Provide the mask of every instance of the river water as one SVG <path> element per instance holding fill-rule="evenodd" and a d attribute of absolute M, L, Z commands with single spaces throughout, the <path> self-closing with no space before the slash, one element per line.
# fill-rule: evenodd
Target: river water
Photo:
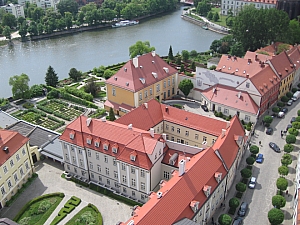
<path fill-rule="evenodd" d="M 223 35 L 207 30 L 184 20 L 180 16 L 183 8 L 169 14 L 146 20 L 135 26 L 119 28 L 109 28 L 102 30 L 82 32 L 73 35 L 43 40 L 15 44 L 11 47 L 7 46 L 0 48 L 0 77 L 2 85 L 0 92 L 0 97 L 7 97 L 12 96 L 11 88 L 8 84 L 10 76 L 26 73 L 30 79 L 30 85 L 44 83 L 45 74 L 49 65 L 53 67 L 60 79 L 67 78 L 69 70 L 73 67 L 84 72 L 92 69 L 101 65 L 105 66 L 129 60 L 129 47 L 137 41 L 150 41 L 151 46 L 155 46 L 157 54 L 162 55 L 167 55 L 171 44 L 174 55 L 183 50 L 195 50 L 199 52 L 208 50 L 212 41 L 223 37 Z"/>

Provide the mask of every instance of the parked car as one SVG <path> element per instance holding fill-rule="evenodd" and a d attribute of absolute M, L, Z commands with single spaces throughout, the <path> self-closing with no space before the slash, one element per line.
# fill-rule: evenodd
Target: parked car
<path fill-rule="evenodd" d="M 233 221 L 232 225 L 242 225 L 243 223 L 243 218 L 241 217 L 235 217 Z"/>
<path fill-rule="evenodd" d="M 296 117 L 292 117 L 290 122 L 291 124 L 296 121 Z"/>
<path fill-rule="evenodd" d="M 281 112 L 284 112 L 286 114 L 288 112 L 288 108 L 283 108 L 282 107 Z"/>
<path fill-rule="evenodd" d="M 254 189 L 256 184 L 256 177 L 251 177 L 251 178 L 248 185 L 249 188 Z"/>
<path fill-rule="evenodd" d="M 285 114 L 284 112 L 280 111 L 277 116 L 279 118 L 283 118 Z"/>
<path fill-rule="evenodd" d="M 273 128 L 269 127 L 268 127 L 266 131 L 267 136 L 268 135 L 272 135 L 273 133 Z"/>
<path fill-rule="evenodd" d="M 258 163 L 262 163 L 264 159 L 263 154 L 259 153 L 256 159 L 257 164 Z"/>
<path fill-rule="evenodd" d="M 292 128 L 292 125 L 290 124 L 288 124 L 286 128 L 286 131 L 288 131 L 288 129 Z"/>
<path fill-rule="evenodd" d="M 272 142 L 270 142 L 269 145 L 274 151 L 280 153 L 280 149 L 277 144 L 276 144 Z"/>
<path fill-rule="evenodd" d="M 205 105 L 201 105 L 201 108 L 206 112 L 208 112 L 209 111 L 207 106 Z"/>
<path fill-rule="evenodd" d="M 287 106 L 291 106 L 293 104 L 293 100 L 289 100 L 287 103 Z"/>
<path fill-rule="evenodd" d="M 239 216 L 244 217 L 245 216 L 248 209 L 248 204 L 246 202 L 242 202 L 242 203 L 239 209 L 238 214 Z"/>

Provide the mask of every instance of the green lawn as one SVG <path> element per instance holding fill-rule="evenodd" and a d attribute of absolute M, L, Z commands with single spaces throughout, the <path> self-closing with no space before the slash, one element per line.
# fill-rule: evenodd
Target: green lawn
<path fill-rule="evenodd" d="M 102 225 L 102 217 L 99 211 L 97 212 L 95 211 L 93 207 L 87 206 L 81 210 L 70 220 L 65 224 L 68 225 L 86 225 L 90 224 L 97 225 Z"/>
<path fill-rule="evenodd" d="M 212 21 L 211 22 L 218 24 L 222 26 L 227 27 L 226 24 L 226 18 L 229 17 L 225 15 L 221 15 L 221 8 L 213 8 L 210 10 L 214 13 L 213 14 L 216 12 L 218 12 L 220 17 L 219 21 L 216 22 Z"/>

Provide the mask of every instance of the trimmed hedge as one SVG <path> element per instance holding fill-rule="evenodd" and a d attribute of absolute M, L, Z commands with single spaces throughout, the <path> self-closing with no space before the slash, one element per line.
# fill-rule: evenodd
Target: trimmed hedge
<path fill-rule="evenodd" d="M 64 198 L 64 193 L 57 192 L 57 193 L 46 194 L 41 196 L 39 196 L 26 203 L 24 206 L 14 218 L 13 221 L 18 221 L 25 212 L 32 204 L 47 198 L 51 197 L 58 196 L 62 198 Z"/>
<path fill-rule="evenodd" d="M 64 87 L 66 91 L 67 92 L 77 97 L 84 99 L 84 100 L 92 102 L 93 101 L 93 97 L 92 95 L 80 90 L 79 90 L 76 88 L 66 86 Z"/>

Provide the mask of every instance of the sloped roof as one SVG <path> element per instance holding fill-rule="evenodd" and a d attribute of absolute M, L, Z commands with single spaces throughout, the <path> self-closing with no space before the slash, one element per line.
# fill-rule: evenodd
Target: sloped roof
<path fill-rule="evenodd" d="M 206 202 L 207 198 L 203 191 L 204 186 L 207 185 L 211 186 L 211 191 L 212 193 L 218 184 L 214 177 L 215 172 L 219 172 L 223 174 L 223 177 L 227 174 L 220 160 L 217 156 L 212 148 L 208 148 L 192 157 L 186 164 L 185 174 L 179 176 L 178 172 L 174 171 L 172 175 L 173 177 L 161 187 L 159 191 L 163 193 L 161 198 L 157 198 L 155 193 L 150 196 L 150 200 L 141 207 L 138 207 L 135 211 L 133 216 L 127 222 L 121 224 L 128 224 L 128 222 L 133 220 L 135 225 L 164 224 L 172 224 L 183 218 L 192 218 L 194 214 L 190 206 L 191 201 L 199 201 L 200 203 L 199 209 Z"/>
<path fill-rule="evenodd" d="M 216 66 L 216 71 L 218 71 L 223 72 L 228 74 L 232 74 L 243 77 L 251 77 L 255 75 L 257 73 L 263 68 L 264 64 L 260 64 L 259 61 L 252 60 L 250 57 L 250 59 L 242 58 L 237 57 L 228 55 L 222 55 L 221 59 L 217 67 Z"/>
<path fill-rule="evenodd" d="M 298 47 L 299 46 L 294 46 L 293 48 L 288 51 L 287 52 L 290 59 L 293 63 L 296 70 L 298 70 L 300 67 L 300 51 Z"/>
<path fill-rule="evenodd" d="M 0 111 L 0 128 L 3 128 L 4 129 L 9 126 L 19 121 L 18 119 L 5 112 L 1 110 Z"/>
<path fill-rule="evenodd" d="M 276 42 L 263 48 L 261 48 L 257 50 L 256 51 L 256 52 L 260 52 L 263 51 L 267 53 L 271 56 L 275 55 L 277 51 L 279 45 L 283 44 L 285 43 L 280 42 Z M 292 48 L 292 45 L 288 46 L 291 48 Z"/>
<path fill-rule="evenodd" d="M 282 79 L 286 78 L 289 75 L 293 72 L 294 72 L 293 63 L 289 58 L 286 52 L 284 51 L 278 55 L 270 60 L 270 62 L 273 66 L 277 73 L 280 77 Z"/>
<path fill-rule="evenodd" d="M 179 150 L 170 149 L 169 148 L 166 152 L 162 161 L 163 164 L 166 164 L 170 166 L 179 167 L 179 164 L 180 160 L 185 159 L 188 157 L 190 157 L 190 158 L 194 156 L 194 154 L 183 152 Z M 174 166 L 173 164 L 172 166 L 169 162 L 170 159 L 176 152 L 177 156 Z"/>
<path fill-rule="evenodd" d="M 138 57 L 130 60 L 113 76 L 106 81 L 106 84 L 110 84 L 133 92 L 136 92 L 163 79 L 176 73 L 177 73 L 177 70 L 169 65 L 154 52 L 148 53 Z M 138 66 L 136 68 L 133 62 L 134 60 L 138 60 L 137 61 Z M 152 73 L 156 73 L 157 77 L 156 79 Z M 168 72 L 165 71 L 164 68 L 168 68 Z"/>
<path fill-rule="evenodd" d="M 225 105 L 229 107 L 237 109 L 237 110 L 247 112 L 253 114 L 257 114 L 258 112 L 259 107 L 257 105 L 249 95 L 248 92 L 244 91 L 239 91 L 232 87 L 227 86 L 218 84 L 203 91 L 202 92 L 203 95 L 208 99 L 213 102 L 220 104 Z"/>
<path fill-rule="evenodd" d="M 272 56 L 258 53 L 259 52 L 255 52 L 247 51 L 244 57 L 246 59 L 251 59 L 253 61 L 258 61 L 265 62 L 270 59 L 272 58 Z"/>
<path fill-rule="evenodd" d="M 167 121 L 197 130 L 206 133 L 216 136 L 220 136 L 222 128 L 226 128 L 226 122 L 208 117 L 196 114 L 167 105 L 159 103 L 159 102 L 153 99 L 133 110 L 129 113 L 116 120 L 115 122 L 126 125 L 132 124 L 134 128 L 135 127 L 144 130 L 148 130 L 163 121 Z"/>
<path fill-rule="evenodd" d="M 30 140 L 28 138 L 23 136 L 19 133 L 15 131 L 7 130 L 0 129 L 0 166 L 1 166 L 13 155 L 27 142 Z M 8 149 L 8 153 L 7 153 L 3 150 L 6 146 Z"/>
<path fill-rule="evenodd" d="M 280 83 L 280 79 L 269 66 L 267 67 L 266 67 L 255 75 L 256 76 L 251 77 L 250 79 L 253 84 L 257 89 L 261 95 L 262 96 L 266 94 L 269 91 L 275 86 Z"/>

